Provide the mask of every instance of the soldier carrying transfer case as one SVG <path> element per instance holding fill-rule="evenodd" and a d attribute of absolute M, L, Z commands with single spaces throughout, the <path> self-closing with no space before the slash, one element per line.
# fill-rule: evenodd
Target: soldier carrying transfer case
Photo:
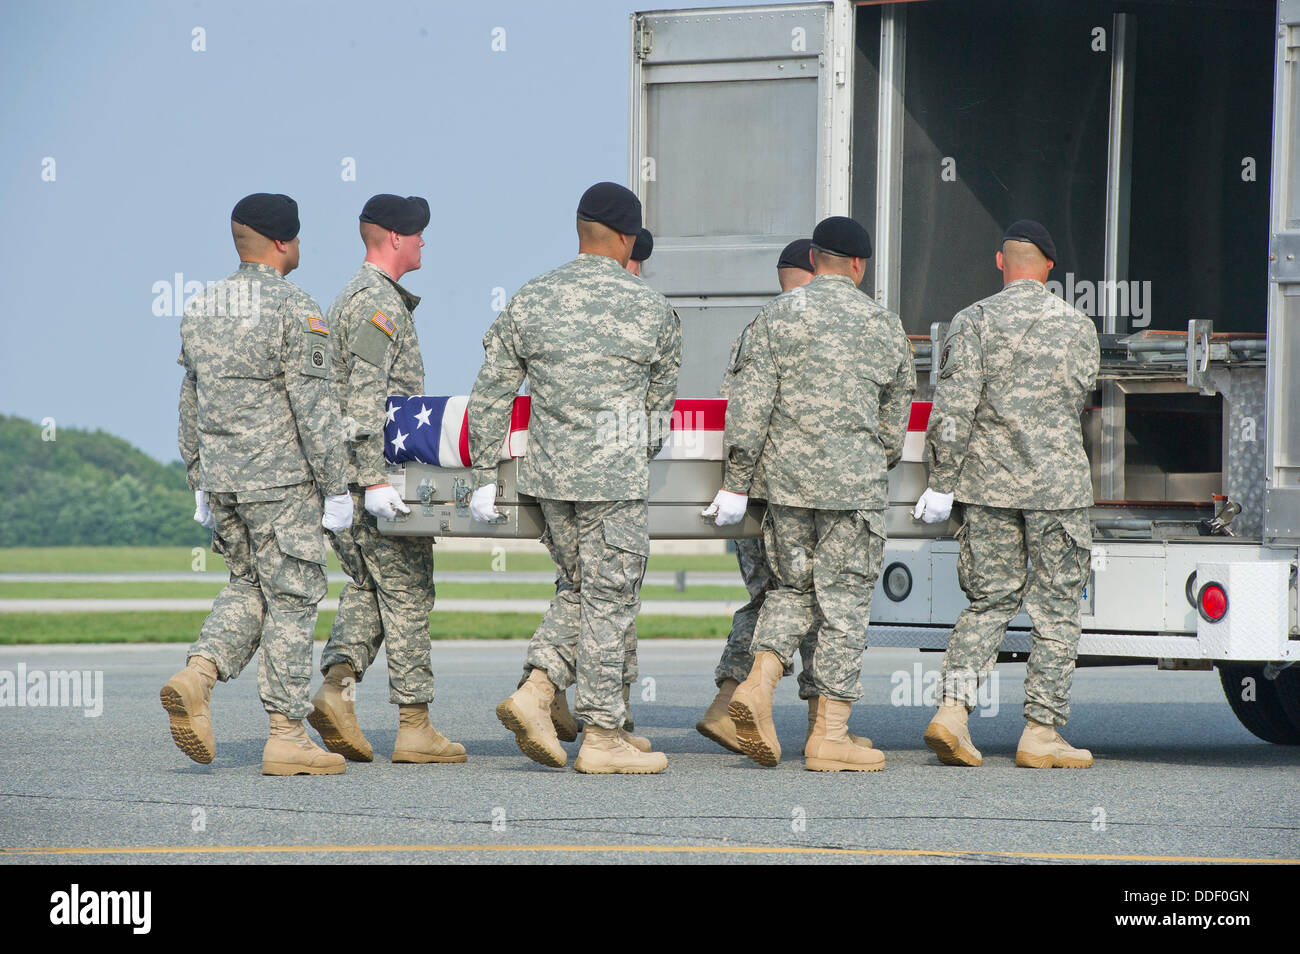
<path fill-rule="evenodd" d="M 528 649 L 529 676 L 522 687 L 498 706 L 497 715 L 530 759 L 558 768 L 567 762 L 550 716 L 554 695 L 576 681 L 575 716 L 586 726 L 574 769 L 590 773 L 657 773 L 668 765 L 664 754 L 640 750 L 626 731 L 622 692 L 627 630 L 634 625 L 648 551 L 648 461 L 660 448 L 674 403 L 681 350 L 680 325 L 668 301 L 624 269 L 641 226 L 641 203 L 623 186 L 603 181 L 585 191 L 577 209 L 579 255 L 574 260 L 524 285 L 484 335 L 485 360 L 471 394 L 469 421 L 474 486 L 470 509 L 476 520 L 495 520 L 497 464 L 508 430 L 512 403 L 525 376 L 530 384 L 531 406 L 528 448 L 519 465 L 518 491 L 538 498 L 547 528 L 543 535 L 560 577 L 556 594 Z"/>
<path fill-rule="evenodd" d="M 623 679 L 623 695 L 625 710 L 625 719 L 623 727 L 629 734 L 627 739 L 644 751 L 649 751 L 649 740 L 629 735 L 634 728 L 630 705 L 630 688 L 636 682 L 638 673 L 636 628 L 634 620 L 625 637 L 625 657 Z M 579 728 L 568 707 L 565 691 L 556 691 L 551 711 L 552 719 L 558 738 L 564 741 L 575 741 Z M 630 256 L 624 268 L 630 273 L 641 278 L 641 265 L 651 256 L 653 249 L 653 234 L 642 226 L 637 236 Z M 532 668 L 525 666 L 524 681 L 528 678 Z M 557 579 L 557 585 L 563 582 Z"/>
<path fill-rule="evenodd" d="M 1017 766 L 1090 768 L 1092 753 L 1068 746 L 1055 727 L 1065 724 L 1080 628 L 1080 602 L 1090 569 L 1092 491 L 1089 466 L 1082 442 L 1080 416 L 1099 369 L 1099 344 L 1093 321 L 1046 290 L 1044 284 L 1057 258 L 1049 232 L 1037 222 L 1020 220 L 1008 227 L 995 263 L 1003 273 L 1004 290 L 957 313 L 942 346 L 938 384 L 926 438 L 929 485 L 916 507 L 915 516 L 928 522 L 947 520 L 955 497 L 964 507 L 957 577 L 971 604 L 960 614 L 943 661 L 940 706 L 923 737 L 945 765 L 979 766 L 983 758 L 970 739 L 967 715 L 976 703 L 977 679 L 990 673 L 1010 621 L 1024 606 L 1034 625 L 1025 681 L 1024 729 L 1016 754 Z"/>
<path fill-rule="evenodd" d="M 270 719 L 270 737 L 263 751 L 263 775 L 340 774 L 345 760 L 314 745 L 300 722 L 311 710 L 309 688 L 317 605 L 326 593 L 326 551 L 321 526 L 336 531 L 352 523 L 353 504 L 346 487 L 340 411 L 333 391 L 329 328 L 316 301 L 284 278 L 299 263 L 298 206 L 289 196 L 261 193 L 244 197 L 233 209 L 231 228 L 241 263 L 237 271 L 188 307 L 181 325 L 181 363 L 186 370 L 180 397 L 179 447 L 197 503 L 195 519 L 213 530 L 213 548 L 224 556 L 230 575 L 188 656 L 187 667 L 167 681 L 160 693 L 175 743 L 196 762 L 210 763 L 216 754 L 209 707 L 212 685 L 236 677 L 260 647 L 259 692 Z"/>
<path fill-rule="evenodd" d="M 410 512 L 384 474 L 384 427 L 389 396 L 423 394 L 424 370 L 412 312 L 421 300 L 397 283 L 402 276 L 421 267 L 422 232 L 430 220 L 429 204 L 423 197 L 380 194 L 368 199 L 359 217 L 366 258 L 330 307 L 329 322 L 336 341 L 335 362 L 340 404 L 349 435 L 349 483 L 356 505 L 364 510 L 352 526 L 332 535 L 333 546 L 350 578 L 340 596 L 339 609 L 320 662 L 325 681 L 315 696 L 309 720 L 329 749 L 355 761 L 372 761 L 373 751 L 355 719 L 353 682 L 360 682 L 383 644 L 386 653 L 391 703 L 398 705 L 399 725 L 391 760 L 400 763 L 459 763 L 468 760 L 463 745 L 448 740 L 429 723 L 428 706 L 435 696 L 429 637 L 429 614 L 434 606 L 433 557 L 429 541 L 416 537 L 389 536 L 378 532 L 376 518 Z"/>
<path fill-rule="evenodd" d="M 715 513 L 718 526 L 740 521 L 751 489 L 764 491 L 768 503 L 763 529 L 765 552 L 778 584 L 766 595 L 753 638 L 754 663 L 747 678 L 735 690 L 729 708 L 743 752 L 761 765 L 777 765 L 781 750 L 772 718 L 773 692 L 804 635 L 818 627 L 811 674 L 817 697 L 814 726 L 804 745 L 805 768 L 816 771 L 872 771 L 885 767 L 881 751 L 854 743 L 846 730 L 852 702 L 861 697 L 859 678 L 873 592 L 884 552 L 887 469 L 900 459 L 916 383 L 911 349 L 898 317 L 858 290 L 871 250 L 867 231 L 851 218 L 836 216 L 821 221 L 813 232 L 814 280 L 779 296 L 759 313 L 738 346 L 728 393 L 724 484 L 705 514 Z"/>
<path fill-rule="evenodd" d="M 768 591 L 777 585 L 764 550 L 762 537 L 736 539 L 737 564 L 750 597 L 750 601 L 734 613 L 726 645 L 715 671 L 716 697 L 695 727 L 701 734 L 734 752 L 742 753 L 734 722 L 728 712 L 732 696 L 739 683 L 747 677 L 753 664 L 752 640 L 757 620 Z M 813 280 L 814 271 L 811 259 L 812 241 L 806 238 L 789 243 L 782 251 L 777 261 L 777 277 L 782 293 L 806 285 Z M 798 679 L 800 697 L 809 701 L 808 736 L 814 729 L 818 704 L 818 693 L 812 675 L 812 661 L 817 643 L 815 630 L 805 636 L 799 645 L 802 667 Z M 721 395 L 725 399 L 735 379 L 732 372 L 741 338 L 732 346 L 731 359 L 724 374 Z M 850 741 L 868 748 L 873 747 L 870 739 L 849 734 Z M 764 497 L 761 489 L 751 488 L 751 496 Z M 788 675 L 793 671 L 788 667 L 783 674 Z"/>

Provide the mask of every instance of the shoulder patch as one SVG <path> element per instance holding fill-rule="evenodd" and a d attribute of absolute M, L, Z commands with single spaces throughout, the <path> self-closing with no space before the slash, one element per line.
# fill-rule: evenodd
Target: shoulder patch
<path fill-rule="evenodd" d="M 386 368 L 389 351 L 393 344 L 393 338 L 373 322 L 364 322 L 350 337 L 348 344 L 349 351 L 361 359 L 379 368 Z"/>
<path fill-rule="evenodd" d="M 949 367 L 949 361 L 951 354 L 951 344 L 947 344 L 943 347 L 939 370 L 939 377 L 942 379 L 949 377 L 955 369 Z"/>
<path fill-rule="evenodd" d="M 309 316 L 307 319 L 307 326 L 309 331 L 328 336 L 329 332 L 326 322 L 320 317 Z"/>
<path fill-rule="evenodd" d="M 732 359 L 729 369 L 732 374 L 737 373 L 743 365 L 748 354 L 746 347 L 749 332 L 751 326 L 747 325 L 742 331 L 733 346 Z"/>
<path fill-rule="evenodd" d="M 395 335 L 396 327 L 394 322 L 380 311 L 376 311 L 369 321 L 391 338 Z"/>
<path fill-rule="evenodd" d="M 302 373 L 309 376 L 328 379 L 332 377 L 328 342 L 315 339 L 311 339 L 305 348 L 303 358 Z"/>

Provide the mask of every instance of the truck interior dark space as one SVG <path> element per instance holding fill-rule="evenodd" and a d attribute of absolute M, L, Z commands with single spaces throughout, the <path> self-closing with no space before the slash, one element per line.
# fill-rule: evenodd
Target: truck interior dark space
<path fill-rule="evenodd" d="M 1002 287 L 993 261 L 1004 226 L 1020 217 L 1038 219 L 1051 230 L 1061 257 L 1052 275 L 1063 296 L 1104 326 L 1109 174 L 1116 168 L 1125 183 L 1112 226 L 1117 237 L 1113 278 L 1123 286 L 1114 332 L 1149 330 L 1186 332 L 1189 319 L 1211 319 L 1216 332 L 1265 333 L 1275 5 L 1267 0 L 1151 0 L 1142 3 L 1111 0 L 922 0 L 903 4 L 859 6 L 856 27 L 853 213 L 865 221 L 875 221 L 882 10 L 905 17 L 897 307 L 908 334 L 927 335 L 931 326 Z M 1203 500 L 1221 464 L 1222 398 L 1191 393 L 1128 394 L 1124 441 L 1128 499 Z M 1125 80 L 1131 99 L 1112 117 L 1112 64 L 1122 20 Z M 1112 156 L 1112 129 L 1123 142 L 1118 166 Z"/>

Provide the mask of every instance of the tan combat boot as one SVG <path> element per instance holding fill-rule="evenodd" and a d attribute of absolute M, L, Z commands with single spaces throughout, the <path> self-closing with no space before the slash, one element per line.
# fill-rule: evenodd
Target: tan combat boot
<path fill-rule="evenodd" d="M 763 651 L 756 653 L 749 677 L 736 688 L 729 706 L 729 714 L 735 723 L 738 738 L 743 752 L 754 761 L 766 766 L 776 766 L 782 753 L 772 717 L 772 710 L 775 690 L 783 674 L 784 668 L 779 658 L 773 652 Z"/>
<path fill-rule="evenodd" d="M 356 720 L 352 698 L 356 683 L 354 670 L 349 663 L 336 663 L 330 667 L 323 684 L 313 698 L 313 711 L 307 717 L 307 721 L 319 733 L 326 748 L 352 761 L 371 762 L 373 758 L 373 749 L 362 733 Z"/>
<path fill-rule="evenodd" d="M 579 728 L 568 706 L 566 693 L 557 689 L 554 694 L 550 709 L 550 716 L 557 736 L 561 741 L 571 742 L 577 739 Z"/>
<path fill-rule="evenodd" d="M 652 751 L 653 747 L 650 739 L 632 734 L 634 724 L 630 711 L 630 685 L 624 684 L 623 689 L 623 698 L 625 709 L 625 717 L 623 726 L 618 730 L 620 737 L 643 753 L 648 753 Z"/>
<path fill-rule="evenodd" d="M 649 739 L 635 735 L 628 731 L 626 727 L 629 723 L 625 721 L 624 727 L 620 727 L 617 731 L 620 738 L 627 742 L 643 753 L 648 753 L 653 750 L 653 746 Z M 584 724 L 583 731 L 587 728 Z"/>
<path fill-rule="evenodd" d="M 218 678 L 218 672 L 214 663 L 205 657 L 196 655 L 190 657 L 185 668 L 169 679 L 160 692 L 161 704 L 169 714 L 171 734 L 176 745 L 193 760 L 202 764 L 212 763 L 215 753 L 215 742 L 212 729 L 209 704 L 212 689 Z"/>
<path fill-rule="evenodd" d="M 270 736 L 263 750 L 262 774 L 275 776 L 308 775 L 331 775 L 344 773 L 346 761 L 342 755 L 328 752 L 318 746 L 309 738 L 301 721 L 292 720 L 280 713 L 270 712 Z"/>
<path fill-rule="evenodd" d="M 624 730 L 605 729 L 587 724 L 584 730 L 583 743 L 574 764 L 575 771 L 590 774 L 656 774 L 663 771 L 668 765 L 666 755 L 658 752 L 642 752 L 624 738 Z"/>
<path fill-rule="evenodd" d="M 468 761 L 464 745 L 450 741 L 435 729 L 429 722 L 427 703 L 399 705 L 399 727 L 391 760 L 395 763 L 462 763 Z"/>
<path fill-rule="evenodd" d="M 851 741 L 846 727 L 851 710 L 851 703 L 817 697 L 814 727 L 804 747 L 805 769 L 812 771 L 879 771 L 885 767 L 885 753 L 870 747 L 864 747 Z"/>
<path fill-rule="evenodd" d="M 626 727 L 629 723 L 625 723 L 625 727 L 618 730 L 619 737 L 643 753 L 648 753 L 653 750 L 653 746 L 651 742 L 648 738 L 635 735 L 628 731 Z"/>
<path fill-rule="evenodd" d="M 626 728 L 619 728 L 617 732 L 620 738 L 641 752 L 648 753 L 653 750 L 653 746 L 651 742 L 648 738 L 637 736 L 627 731 Z M 586 727 L 584 724 L 583 732 L 585 733 Z"/>
<path fill-rule="evenodd" d="M 928 747 L 932 749 L 943 764 L 974 767 L 982 765 L 982 754 L 974 747 L 969 732 L 967 707 L 962 703 L 945 699 L 926 728 L 923 738 Z"/>
<path fill-rule="evenodd" d="M 815 696 L 809 698 L 808 726 L 805 745 L 812 736 L 817 718 L 819 697 Z M 867 749 L 873 748 L 872 740 L 868 737 L 860 737 L 849 733 L 848 738 L 854 744 Z"/>
<path fill-rule="evenodd" d="M 701 720 L 695 726 L 700 734 L 733 752 L 744 754 L 736 730 L 736 726 L 728 711 L 732 697 L 739 684 L 735 679 L 725 679 L 719 687 L 717 694 Z"/>
<path fill-rule="evenodd" d="M 1018 745 L 1016 756 L 1016 766 L 1032 768 L 1090 768 L 1093 764 L 1093 756 L 1089 750 L 1073 748 L 1060 736 L 1055 726 L 1042 724 L 1026 718 L 1026 726 Z"/>
<path fill-rule="evenodd" d="M 515 734 L 518 746 L 525 755 L 541 764 L 553 767 L 563 767 L 567 761 L 567 754 L 560 745 L 550 714 L 556 688 L 543 670 L 535 668 L 517 691 L 497 706 L 496 715 L 503 725 Z"/>

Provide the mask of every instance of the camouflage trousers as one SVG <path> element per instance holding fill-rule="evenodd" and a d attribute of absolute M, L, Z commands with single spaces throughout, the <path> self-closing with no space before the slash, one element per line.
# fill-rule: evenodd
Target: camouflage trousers
<path fill-rule="evenodd" d="M 299 721 L 313 710 L 309 697 L 314 632 L 318 605 L 327 590 L 324 568 L 326 553 L 321 525 L 322 507 L 314 484 L 309 482 L 290 487 L 232 493 L 209 492 L 208 499 L 214 522 L 213 549 L 225 558 L 231 578 L 215 599 L 197 642 L 190 647 L 188 656 L 200 655 L 214 662 L 222 682 L 236 677 L 259 650 L 258 689 L 265 709 Z"/>
<path fill-rule="evenodd" d="M 726 644 L 715 671 L 715 684 L 720 687 L 727 678 L 740 683 L 747 678 L 753 663 L 752 641 L 756 624 L 767 594 L 777 583 L 768 562 L 763 540 L 759 538 L 738 538 L 736 542 L 738 566 L 751 600 L 733 614 L 731 627 Z M 799 643 L 802 666 L 798 679 L 800 698 L 805 699 L 816 696 L 811 673 L 811 661 L 815 651 L 817 637 L 815 629 Z M 784 675 L 789 676 L 793 671 L 793 666 L 788 663 Z"/>
<path fill-rule="evenodd" d="M 340 594 L 339 610 L 322 655 L 322 673 L 341 661 L 351 665 L 359 684 L 383 645 L 386 653 L 391 703 L 401 705 L 428 703 L 434 699 L 434 678 L 431 666 L 429 619 L 435 600 L 433 553 L 428 540 L 380 534 L 374 517 L 364 511 L 363 493 L 353 492 L 356 520 L 351 528 L 331 535 L 332 545 L 350 579 Z"/>
<path fill-rule="evenodd" d="M 539 499 L 546 525 L 542 538 L 556 564 L 557 592 L 528 646 L 526 669 L 543 669 L 561 692 L 576 682 L 574 717 L 580 722 L 611 729 L 623 726 L 627 714 L 622 695 L 630 635 L 635 673 L 635 618 L 640 606 L 640 590 L 649 549 L 648 514 L 646 500 L 579 502 Z"/>
<path fill-rule="evenodd" d="M 839 701 L 855 702 L 862 694 L 858 680 L 866 639 L 873 593 L 881 568 L 885 539 L 885 524 L 883 510 L 820 510 L 769 504 L 763 526 L 764 545 L 777 585 L 766 593 L 752 641 L 753 652 L 771 651 L 788 667 L 795 649 L 815 632 L 815 644 L 808 667 L 810 693 Z"/>
<path fill-rule="evenodd" d="M 958 532 L 959 546 L 958 580 L 971 605 L 958 618 L 942 666 L 943 697 L 976 706 L 978 679 L 991 672 L 1009 622 L 1024 608 L 1030 614 L 1033 644 L 1026 668 L 1024 716 L 1044 724 L 1065 725 L 1069 716 L 1069 698 L 1080 631 L 1080 603 L 1090 570 L 1091 534 L 1088 509 L 1044 511 L 995 508 L 965 504 L 965 522 Z"/>

